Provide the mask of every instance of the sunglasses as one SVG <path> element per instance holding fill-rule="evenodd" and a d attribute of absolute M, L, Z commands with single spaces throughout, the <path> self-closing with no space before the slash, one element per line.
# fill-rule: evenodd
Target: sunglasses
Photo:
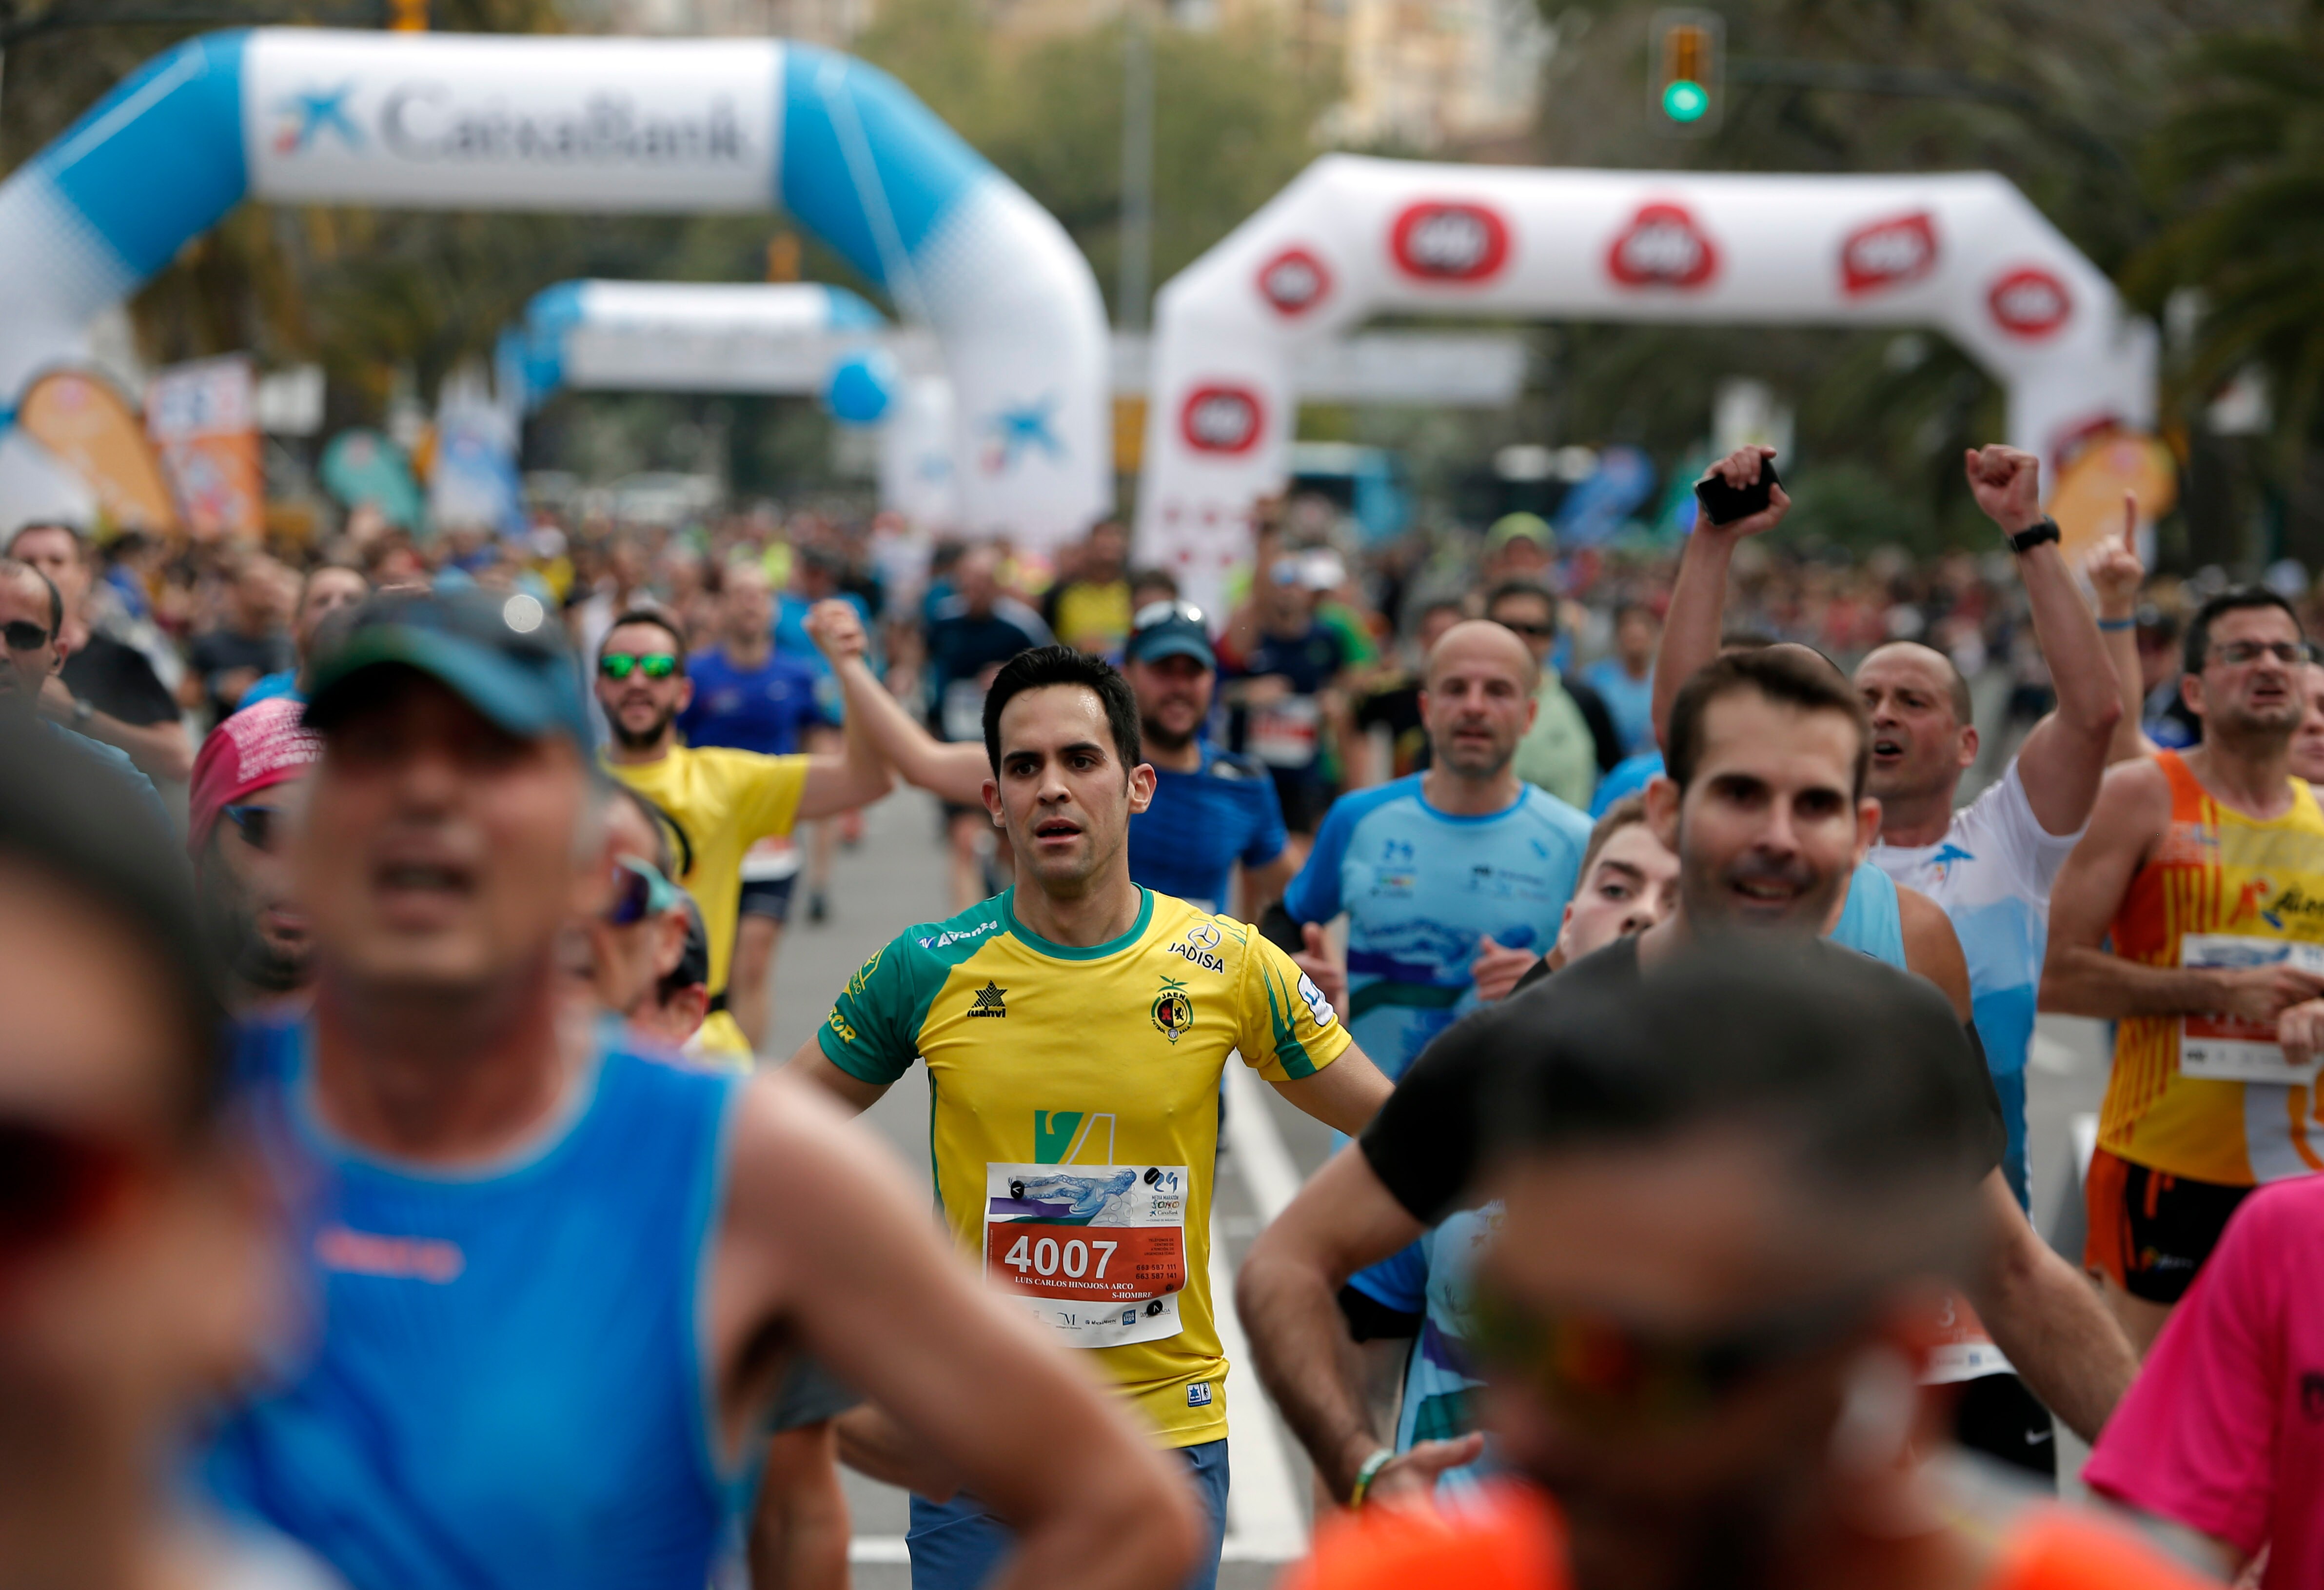
<path fill-rule="evenodd" d="M 91 1232 L 113 1216 L 137 1179 L 140 1161 L 130 1151 L 92 1136 L 84 1136 L 29 1120 L 0 1118 L 0 1272 L 32 1255 Z"/>
<path fill-rule="evenodd" d="M 598 667 L 601 675 L 611 679 L 624 680 L 634 671 L 641 672 L 648 679 L 656 680 L 666 679 L 678 671 L 678 659 L 672 653 L 659 652 L 640 655 L 619 653 L 610 653 L 600 658 Z"/>
<path fill-rule="evenodd" d="M 1519 634 L 1533 637 L 1548 637 L 1556 634 L 1554 624 L 1529 623 L 1503 619 L 1496 621 L 1503 627 Z"/>
<path fill-rule="evenodd" d="M 28 621 L 9 621 L 0 627 L 0 638 L 4 638 L 8 649 L 15 651 L 32 651 L 41 649 L 49 643 L 52 632 Z"/>
<path fill-rule="evenodd" d="M 281 815 L 275 809 L 261 805 L 241 804 L 223 807 L 220 814 L 232 823 L 243 839 L 254 848 L 263 852 L 271 852 L 281 835 L 278 826 Z"/>
<path fill-rule="evenodd" d="M 1824 1348 L 1844 1337 L 1865 1316 L 1861 1298 L 1831 1300 L 1762 1319 L 1722 1335 L 1686 1338 L 1648 1331 L 1600 1311 L 1545 1311 L 1519 1307 L 1481 1286 L 1474 1298 L 1471 1340 L 1480 1362 L 1530 1388 L 1576 1427 L 1598 1435 L 1667 1428 L 1700 1416 L 1754 1376 Z"/>
<path fill-rule="evenodd" d="M 627 927 L 671 910 L 678 903 L 678 891 L 654 865 L 627 856 L 615 858 L 614 895 L 604 912 L 604 919 L 610 926 Z"/>
<path fill-rule="evenodd" d="M 1205 622 L 1204 611 L 1193 603 L 1176 599 L 1167 599 L 1150 603 L 1139 608 L 1132 618 L 1131 630 L 1134 633 L 1175 619 L 1200 625 Z"/>

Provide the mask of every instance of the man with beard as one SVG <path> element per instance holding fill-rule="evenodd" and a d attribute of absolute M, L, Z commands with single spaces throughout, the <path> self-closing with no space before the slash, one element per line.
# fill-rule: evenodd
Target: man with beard
<path fill-rule="evenodd" d="M 292 900 L 286 852 L 290 821 L 307 774 L 320 754 L 320 742 L 303 727 L 301 703 L 278 697 L 231 715 L 207 737 L 195 761 L 189 789 L 188 843 L 199 902 L 229 976 L 228 1001 L 237 1013 L 250 1013 L 304 993 L 310 974 L 310 941 L 307 916 Z"/>
<path fill-rule="evenodd" d="M 2273 593 L 2248 587 L 2209 599 L 2186 627 L 2181 694 L 2204 727 L 2199 745 L 2124 763 L 2108 772 L 2090 827 L 2056 882 L 2042 1007 L 2117 1021 L 2114 1060 L 2088 1181 L 2088 1266 L 2100 1274 L 2107 1300 L 2141 1350 L 2150 1344 L 2217 1243 L 2228 1217 L 2255 1185 L 2314 1170 L 2324 1143 L 2315 1054 L 2278 1043 L 2278 1018 L 2324 994 L 2324 814 L 2308 784 L 2289 773 L 2290 747 L 2306 713 L 2306 640 L 2291 605 Z"/>
<path fill-rule="evenodd" d="M 2048 1590 L 2065 1585 L 2192 1590 L 2202 1582 L 2133 1537 L 2051 1507 L 2028 1507 L 1945 1464 L 1941 1398 L 1918 1384 L 1950 1278 L 1990 1263 L 1982 1180 L 1998 1151 L 1989 1078 L 1944 998 L 1927 984 L 1813 938 L 1751 938 L 1678 947 L 1643 978 L 1590 979 L 1614 950 L 1577 964 L 1563 1000 L 1513 1000 L 1459 1033 L 1497 1066 L 1480 1190 L 1498 1199 L 1505 1223 L 1478 1260 L 1471 1324 L 1488 1420 L 1519 1484 L 1450 1519 L 1378 1512 L 1324 1541 L 1286 1590 L 1371 1590 L 1427 1584 L 1481 1590 L 1770 1590 L 1780 1585 L 1839 1590 Z"/>
<path fill-rule="evenodd" d="M 1681 859 L 1679 908 L 1656 926 L 1553 975 L 1537 975 L 1508 999 L 1450 1031 L 1416 1061 L 1357 1144 L 1331 1160 L 1250 1251 L 1237 1296 L 1260 1373 L 1336 1496 L 1349 1497 L 1368 1476 L 1370 1495 L 1411 1494 L 1432 1477 L 1423 1464 L 1383 1447 L 1323 1346 L 1342 1336 L 1335 1298 L 1342 1279 L 1400 1248 L 1464 1203 L 1478 1177 L 1480 1123 L 1497 1078 L 1490 1047 L 1455 1040 L 1509 1011 L 1609 981 L 1632 988 L 1659 963 L 1702 934 L 1748 930 L 1810 938 L 1830 931 L 1857 860 L 1877 831 L 1879 805 L 1864 795 L 1870 736 L 1860 702 L 1845 679 L 1811 655 L 1773 647 L 1728 654 L 1698 673 L 1673 706 L 1668 772 L 1647 790 L 1648 822 Z M 1980 1196 L 1988 1261 L 1958 1280 L 2016 1370 L 2072 1429 L 2094 1435 L 2136 1367 L 2130 1348 L 2083 1280 L 2037 1236 L 1997 1168 L 2006 1137 L 1994 1098 L 1992 1167 Z M 1911 953 L 1907 964 L 1939 982 L 1965 1024 L 1970 1019 L 1966 975 L 1957 945 L 1948 959 Z"/>
<path fill-rule="evenodd" d="M 728 747 L 688 747 L 678 744 L 676 722 L 693 699 L 684 642 L 672 620 L 656 611 L 634 610 L 617 618 L 607 632 L 596 659 L 595 696 L 613 736 L 604 753 L 610 772 L 655 802 L 680 827 L 692 849 L 692 865 L 678 881 L 702 908 L 710 935 L 712 1012 L 702 1031 L 701 1050 L 747 1061 L 753 1049 L 725 1005 L 724 994 L 735 941 L 743 857 L 761 838 L 788 834 L 797 824 L 878 801 L 893 787 L 890 774 L 859 725 L 848 725 L 843 754 L 773 756 Z"/>

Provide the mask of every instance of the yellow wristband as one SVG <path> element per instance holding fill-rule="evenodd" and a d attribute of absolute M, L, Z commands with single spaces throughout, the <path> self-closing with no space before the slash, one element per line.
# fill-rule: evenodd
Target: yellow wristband
<path fill-rule="evenodd" d="M 1361 1465 L 1352 1484 L 1348 1506 L 1351 1511 L 1360 1510 L 1365 1504 L 1370 1486 L 1379 1473 L 1397 1456 L 1392 1448 L 1384 1447 L 1370 1455 Z"/>

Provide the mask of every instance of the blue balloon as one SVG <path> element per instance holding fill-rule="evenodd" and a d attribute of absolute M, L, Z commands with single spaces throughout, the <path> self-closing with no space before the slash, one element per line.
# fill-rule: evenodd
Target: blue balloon
<path fill-rule="evenodd" d="M 877 349 L 848 356 L 835 365 L 826 383 L 824 394 L 825 406 L 835 418 L 848 424 L 869 425 L 881 421 L 891 405 L 899 373 L 894 358 L 884 351 Z"/>

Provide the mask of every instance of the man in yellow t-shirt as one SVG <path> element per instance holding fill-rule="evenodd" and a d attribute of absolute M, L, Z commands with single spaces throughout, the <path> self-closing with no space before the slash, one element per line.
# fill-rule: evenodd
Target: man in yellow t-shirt
<path fill-rule="evenodd" d="M 1190 1585 L 1213 1585 L 1224 1521 L 1226 1373 L 1209 1280 L 1211 1199 L 1221 1074 L 1237 1051 L 1296 1107 L 1342 1132 L 1359 1131 L 1390 1091 L 1314 985 L 1254 929 L 1134 884 L 1128 869 L 1129 819 L 1150 801 L 1156 774 L 1140 758 L 1139 707 L 1126 681 L 1103 661 L 1055 645 L 1025 652 L 1003 665 L 985 699 L 986 809 L 1015 846 L 1018 886 L 947 921 L 910 928 L 865 963 L 790 1068 L 858 1108 L 869 1107 L 920 1058 L 931 1077 L 931 1149 L 940 1206 L 959 1244 L 1062 1345 L 1088 1349 L 1165 1447 L 1180 1452 L 1211 1507 L 1212 1544 Z M 909 1539 L 915 1590 L 966 1590 L 983 1582 L 1009 1545 L 1008 1530 L 971 1497 L 939 1504 L 914 1498 Z"/>
<path fill-rule="evenodd" d="M 711 1012 L 701 1031 L 699 1049 L 748 1062 L 752 1049 L 724 1003 L 736 932 L 741 868 L 745 853 L 761 838 L 788 835 L 796 824 L 875 802 L 892 789 L 892 777 L 867 738 L 851 725 L 842 756 L 771 756 L 728 748 L 688 748 L 678 744 L 674 722 L 693 697 L 683 642 L 669 617 L 650 610 L 633 610 L 617 616 L 598 650 L 594 687 L 612 735 L 604 753 L 608 771 L 659 806 L 678 831 L 684 883 L 702 909 L 709 942 Z"/>

